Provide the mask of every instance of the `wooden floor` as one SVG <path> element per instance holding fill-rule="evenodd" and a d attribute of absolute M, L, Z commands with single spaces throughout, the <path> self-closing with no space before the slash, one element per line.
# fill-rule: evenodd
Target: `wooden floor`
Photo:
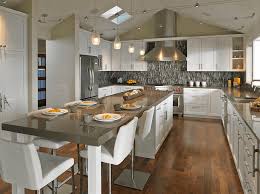
<path fill-rule="evenodd" d="M 112 194 L 238 194 L 243 193 L 227 142 L 224 135 L 220 121 L 208 120 L 186 119 L 175 119 L 174 126 L 172 131 L 163 145 L 155 160 L 151 160 L 139 158 L 136 159 L 136 168 L 145 171 L 151 172 L 152 175 L 144 191 L 143 192 L 129 189 L 114 185 L 112 187 Z M 123 169 L 129 166 L 130 157 L 119 166 L 114 166 L 112 170 L 114 179 L 118 176 Z M 72 155 L 75 157 L 76 146 L 70 145 L 59 151 L 59 155 Z M 102 171 L 103 175 L 103 194 L 108 193 L 106 175 L 107 169 L 105 164 Z M 10 185 L 3 183 L 0 179 L 0 194 L 10 194 Z M 76 183 L 79 184 L 79 176 L 76 176 Z M 87 185 L 87 178 L 84 178 L 84 184 Z M 33 192 L 27 191 L 28 194 Z"/>

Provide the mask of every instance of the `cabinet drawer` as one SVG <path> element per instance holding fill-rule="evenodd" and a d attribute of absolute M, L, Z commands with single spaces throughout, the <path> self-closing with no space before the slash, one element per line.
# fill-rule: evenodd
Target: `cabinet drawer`
<path fill-rule="evenodd" d="M 184 106 L 185 114 L 189 114 L 200 115 L 207 115 L 208 111 L 208 106 L 203 106 L 195 104 L 185 104 Z"/>
<path fill-rule="evenodd" d="M 200 95 L 196 94 L 192 94 L 190 95 L 185 95 L 184 98 L 184 103 L 187 104 L 191 104 L 204 105 L 208 105 L 209 103 L 209 96 L 207 95 Z"/>

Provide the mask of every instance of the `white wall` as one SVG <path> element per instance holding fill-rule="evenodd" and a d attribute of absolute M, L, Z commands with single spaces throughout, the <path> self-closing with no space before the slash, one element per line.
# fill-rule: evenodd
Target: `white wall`
<path fill-rule="evenodd" d="M 78 27 L 78 18 L 74 15 L 72 15 L 56 26 L 52 29 L 51 36 L 51 40 L 46 40 L 46 55 L 47 69 L 46 73 L 47 77 L 47 90 L 46 94 L 47 104 L 48 107 L 59 107 L 64 105 L 64 103 L 75 100 L 76 98 L 75 92 L 76 76 L 76 70 L 75 66 L 78 62 L 75 57 L 77 53 L 77 47 L 75 44 L 77 37 L 75 34 L 76 30 Z"/>

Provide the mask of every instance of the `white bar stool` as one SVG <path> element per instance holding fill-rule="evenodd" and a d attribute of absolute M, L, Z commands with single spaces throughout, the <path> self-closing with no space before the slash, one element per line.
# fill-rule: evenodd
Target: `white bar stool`
<path fill-rule="evenodd" d="M 0 157 L 1 169 L 1 176 L 4 181 L 13 185 L 16 185 L 19 189 L 24 188 L 32 190 L 39 192 L 46 186 L 50 183 L 54 184 L 54 180 L 59 176 L 71 168 L 72 172 L 74 171 L 74 159 L 65 157 L 58 156 L 54 156 L 49 154 L 42 153 L 38 153 L 34 144 L 32 143 L 27 144 L 17 143 L 12 142 L 0 139 L 0 151 L 1 159 Z M 73 173 L 72 184 L 73 194 L 75 190 L 74 177 Z M 55 193 L 54 189 L 51 193 Z M 14 189 L 17 187 L 13 187 Z"/>
<path fill-rule="evenodd" d="M 43 138 L 39 137 L 35 137 L 32 141 L 33 142 L 35 146 L 49 149 L 50 150 L 52 155 L 56 156 L 57 150 L 63 147 L 64 146 L 69 144 L 71 142 L 65 141 L 59 141 Z M 57 180 L 54 181 L 54 189 L 56 193 L 57 191 L 57 189 L 61 187 L 63 185 L 69 180 L 72 178 L 70 177 L 69 177 L 62 182 L 60 183 L 59 184 Z M 33 116 L 35 114 L 39 114 L 37 113 L 44 111 L 42 110 L 36 110 L 38 111 L 34 111 L 27 114 L 27 116 Z M 79 160 L 79 145 L 77 145 L 77 150 L 78 158 Z"/>
<path fill-rule="evenodd" d="M 131 165 L 131 170 L 129 169 L 124 169 L 120 176 L 116 179 L 114 183 L 118 185 L 130 188 L 139 190 L 143 190 L 151 174 L 147 172 L 145 172 L 134 170 L 134 168 L 135 146 L 134 148 L 131 155 L 132 156 Z M 145 111 L 139 119 L 138 123 L 137 132 L 137 136 L 138 136 L 143 140 L 147 137 L 151 130 L 154 112 L 155 107 L 154 106 L 149 109 Z"/>
<path fill-rule="evenodd" d="M 119 165 L 131 152 L 133 148 L 135 135 L 137 126 L 138 119 L 136 116 L 134 119 L 127 124 L 123 126 L 121 126 L 117 135 L 117 136 L 111 139 L 103 145 L 102 144 L 101 151 L 101 161 L 105 163 L 109 164 L 109 194 L 113 193 L 112 192 L 111 186 L 112 186 L 111 168 L 111 164 L 115 165 Z M 88 153 L 87 149 L 80 151 L 80 156 L 83 158 L 87 159 L 88 157 Z M 83 168 L 81 168 L 80 187 L 80 194 L 82 194 L 82 181 L 83 177 L 82 176 Z"/>

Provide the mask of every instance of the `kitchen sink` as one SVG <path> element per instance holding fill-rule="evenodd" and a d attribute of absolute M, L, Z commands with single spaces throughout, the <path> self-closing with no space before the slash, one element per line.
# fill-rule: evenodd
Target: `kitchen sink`
<path fill-rule="evenodd" d="M 254 97 L 235 97 L 234 100 L 235 102 L 240 103 L 249 103 L 255 101 L 256 98 Z"/>

